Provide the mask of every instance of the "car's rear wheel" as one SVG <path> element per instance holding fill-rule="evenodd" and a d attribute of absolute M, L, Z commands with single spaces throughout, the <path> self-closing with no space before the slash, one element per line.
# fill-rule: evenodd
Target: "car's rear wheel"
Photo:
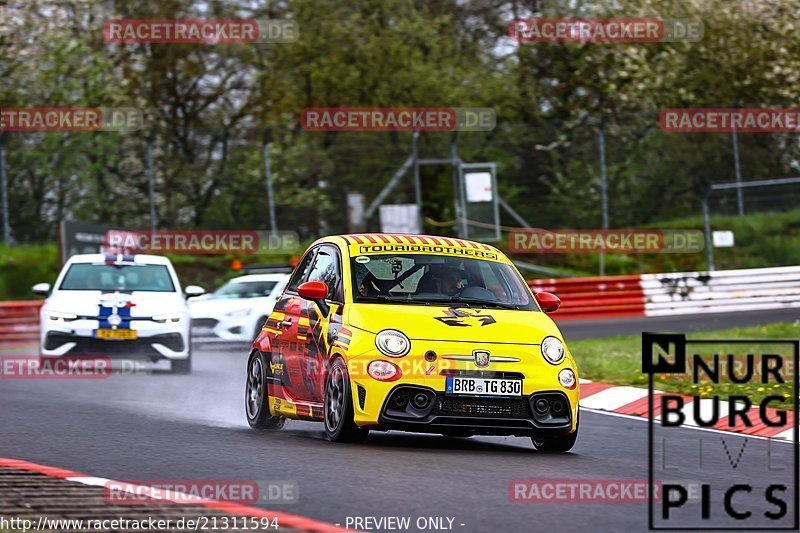
<path fill-rule="evenodd" d="M 249 358 L 247 368 L 247 380 L 245 394 L 245 405 L 248 422 L 253 429 L 281 429 L 285 423 L 285 418 L 273 416 L 269 409 L 269 395 L 267 383 L 270 376 L 267 367 L 267 363 L 261 352 L 253 351 Z"/>
<path fill-rule="evenodd" d="M 578 434 L 579 424 L 579 417 L 575 431 L 569 434 L 563 435 L 532 436 L 531 439 L 538 452 L 548 453 L 563 453 L 572 449 L 576 442 Z"/>
<path fill-rule="evenodd" d="M 339 442 L 364 442 L 370 430 L 359 428 L 354 421 L 354 410 L 350 384 L 345 365 L 341 359 L 336 359 L 333 364 L 326 378 L 324 402 L 324 420 L 326 435 L 330 441 Z"/>

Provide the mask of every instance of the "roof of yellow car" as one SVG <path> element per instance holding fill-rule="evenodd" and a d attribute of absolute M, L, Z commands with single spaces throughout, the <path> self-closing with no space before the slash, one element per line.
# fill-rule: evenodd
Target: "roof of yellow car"
<path fill-rule="evenodd" d="M 353 234 L 341 235 L 350 245 L 359 244 L 418 244 L 444 246 L 472 249 L 479 249 L 493 251 L 497 250 L 493 247 L 485 244 L 467 240 L 448 237 L 424 235 L 398 234 L 377 233 L 364 233 L 360 234 Z"/>

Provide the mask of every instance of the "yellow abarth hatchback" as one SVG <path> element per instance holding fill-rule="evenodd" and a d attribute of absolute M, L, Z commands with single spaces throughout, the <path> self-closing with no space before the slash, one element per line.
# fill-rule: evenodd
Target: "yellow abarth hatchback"
<path fill-rule="evenodd" d="M 251 428 L 278 429 L 289 419 L 322 421 L 330 441 L 362 441 L 370 430 L 401 430 L 458 436 L 485 435 L 513 435 L 530 437 L 538 450 L 559 452 L 571 449 L 577 437 L 579 421 L 579 385 L 576 365 L 555 323 L 544 313 L 558 308 L 559 298 L 546 292 L 534 295 L 512 263 L 494 247 L 465 240 L 421 235 L 359 234 L 321 238 L 309 247 L 298 264 L 284 292 L 252 346 L 248 361 L 245 410 Z"/>

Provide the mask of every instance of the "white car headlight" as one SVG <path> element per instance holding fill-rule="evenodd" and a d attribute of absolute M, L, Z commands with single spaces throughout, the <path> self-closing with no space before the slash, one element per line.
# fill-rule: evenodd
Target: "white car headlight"
<path fill-rule="evenodd" d="M 248 308 L 244 309 L 240 309 L 226 313 L 223 315 L 227 318 L 241 318 L 246 316 L 250 314 L 251 310 L 251 309 Z"/>
<path fill-rule="evenodd" d="M 46 311 L 45 314 L 48 320 L 52 322 L 72 321 L 77 319 L 77 315 L 73 313 L 60 312 L 56 311 Z"/>
<path fill-rule="evenodd" d="M 550 336 L 544 339 L 541 344 L 541 351 L 544 358 L 550 363 L 556 365 L 562 362 L 565 356 L 565 351 L 563 343 L 557 338 Z"/>
<path fill-rule="evenodd" d="M 170 313 L 168 314 L 154 315 L 152 318 L 153 321 L 168 324 L 176 324 L 184 318 L 185 314 L 183 313 Z"/>
<path fill-rule="evenodd" d="M 409 353 L 411 345 L 409 340 L 402 332 L 395 330 L 388 329 L 380 332 L 376 335 L 375 343 L 380 352 L 391 357 L 402 357 Z"/>

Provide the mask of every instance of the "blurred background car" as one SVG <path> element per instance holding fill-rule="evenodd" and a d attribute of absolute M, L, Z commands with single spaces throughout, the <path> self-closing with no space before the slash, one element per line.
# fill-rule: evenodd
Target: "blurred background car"
<path fill-rule="evenodd" d="M 229 341 L 251 341 L 256 337 L 285 287 L 289 278 L 289 269 L 283 269 L 287 271 L 265 273 L 247 274 L 230 280 L 213 292 L 192 301 L 189 305 L 193 339 L 201 342 L 218 340 Z"/>
<path fill-rule="evenodd" d="M 35 293 L 47 296 L 40 313 L 41 335 L 40 353 L 45 357 L 68 356 L 88 356 L 143 357 L 155 361 L 163 359 L 170 360 L 173 372 L 186 373 L 191 370 L 191 351 L 187 299 L 205 293 L 201 287 L 190 285 L 183 291 L 169 258 L 151 255 L 81 254 L 72 256 L 63 267 L 54 285 L 39 283 L 32 288 Z"/>

